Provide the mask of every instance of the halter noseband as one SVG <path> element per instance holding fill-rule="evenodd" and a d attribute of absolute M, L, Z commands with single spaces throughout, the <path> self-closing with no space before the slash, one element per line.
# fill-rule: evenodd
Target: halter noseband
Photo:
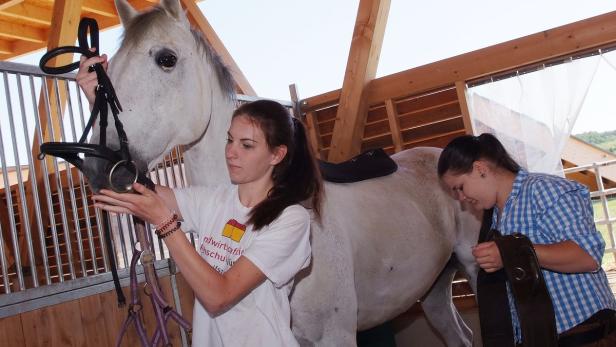
<path fill-rule="evenodd" d="M 131 190 L 133 182 L 138 182 L 153 190 L 154 186 L 153 182 L 138 170 L 131 158 L 128 146 L 129 142 L 118 115 L 122 110 L 121 106 L 111 82 L 104 69 L 100 63 L 96 63 L 88 69 L 96 72 L 98 83 L 95 94 L 95 101 L 88 121 L 79 142 L 44 142 L 40 147 L 39 159 L 43 159 L 46 154 L 62 158 L 83 172 L 84 160 L 77 155 L 82 152 L 85 157 L 95 157 L 103 159 L 109 162 L 105 170 L 109 185 L 115 192 L 127 192 Z M 62 54 L 71 53 L 78 53 L 89 58 L 99 55 L 99 34 L 97 22 L 90 18 L 84 18 L 79 22 L 78 35 L 79 47 L 71 46 L 64 46 L 56 48 L 46 53 L 41 59 L 39 65 L 42 71 L 48 74 L 63 74 L 79 68 L 80 63 L 76 62 L 60 67 L 46 67 L 48 61 Z M 108 113 L 108 106 L 111 110 L 121 149 L 115 151 L 106 146 L 106 133 Z M 100 113 L 100 139 L 99 144 L 86 143 L 87 136 Z M 122 170 L 126 170 L 133 176 L 126 182 L 117 183 L 116 174 Z M 88 30 L 90 34 L 91 47 L 96 48 L 95 52 L 90 51 L 87 38 Z"/>

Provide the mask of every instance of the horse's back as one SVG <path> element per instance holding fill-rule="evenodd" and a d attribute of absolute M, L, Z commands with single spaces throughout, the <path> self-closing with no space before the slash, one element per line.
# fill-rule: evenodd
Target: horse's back
<path fill-rule="evenodd" d="M 313 253 L 313 277 L 299 281 L 297 290 L 315 293 L 316 287 L 335 282 L 339 287 L 328 296 L 357 306 L 359 329 L 367 328 L 391 318 L 407 309 L 427 291 L 450 256 L 454 244 L 455 226 L 454 210 L 450 199 L 440 187 L 436 173 L 436 164 L 440 150 L 435 148 L 417 148 L 396 153 L 393 157 L 399 167 L 395 174 L 351 184 L 326 183 L 322 222 L 313 224 L 312 231 Z M 351 280 L 351 292 L 344 295 L 356 298 L 341 298 L 340 291 L 346 284 L 339 276 L 345 276 Z M 332 303 L 322 298 L 318 302 L 326 310 L 346 304 L 340 302 Z"/>

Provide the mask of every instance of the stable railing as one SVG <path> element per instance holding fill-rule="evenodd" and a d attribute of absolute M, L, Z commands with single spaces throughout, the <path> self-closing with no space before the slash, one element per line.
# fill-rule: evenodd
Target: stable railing
<path fill-rule="evenodd" d="M 37 160 L 39 144 L 49 141 L 77 142 L 88 118 L 87 101 L 79 89 L 73 73 L 53 76 L 42 73 L 38 67 L 0 61 L 0 163 L 2 167 L 0 173 L 0 318 L 45 306 L 113 289 L 108 257 L 114 257 L 123 286 L 128 284 L 128 271 L 135 241 L 132 219 L 124 215 L 110 214 L 114 250 L 109 255 L 104 246 L 102 213 L 93 207 L 89 198 L 88 183 L 80 172 L 63 160 L 48 156 L 43 160 Z M 175 148 L 149 175 L 155 183 L 175 188 L 186 185 L 181 149 Z M 155 267 L 161 277 L 175 271 L 168 261 L 168 253 L 163 243 L 149 229 L 149 235 L 155 257 Z M 252 101 L 256 98 L 239 95 L 238 102 Z M 291 103 L 281 102 L 290 108 Z"/>
<path fill-rule="evenodd" d="M 603 178 L 601 174 L 601 170 L 607 167 L 616 165 L 616 160 L 609 160 L 611 161 L 597 162 L 582 166 L 564 169 L 564 175 L 575 173 L 589 171 L 593 173 L 596 180 L 596 184 L 597 190 L 589 192 L 592 200 L 593 200 L 595 207 L 598 203 L 599 209 L 595 208 L 595 223 L 599 231 L 602 232 L 606 243 L 605 253 L 612 256 L 611 262 L 616 262 L 616 240 L 614 230 L 614 223 L 616 223 L 616 194 L 616 188 L 612 188 L 606 189 Z M 610 210 L 610 204 L 614 205 Z"/>

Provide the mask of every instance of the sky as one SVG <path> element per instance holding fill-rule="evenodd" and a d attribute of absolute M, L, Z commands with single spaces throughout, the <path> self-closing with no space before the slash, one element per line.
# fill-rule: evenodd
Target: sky
<path fill-rule="evenodd" d="M 290 100 L 288 85 L 295 83 L 301 99 L 340 88 L 343 80 L 359 0 L 204 0 L 198 5 L 259 96 L 285 100 Z M 616 0 L 521 0 L 513 1 L 475 0 L 471 1 L 441 0 L 424 1 L 392 0 L 377 72 L 378 77 L 415 67 L 604 13 L 616 10 Z M 601 119 L 601 128 L 596 130 L 616 129 L 616 101 L 606 106 L 606 88 L 599 86 L 589 93 L 588 100 L 602 99 L 600 104 L 583 108 L 573 133 L 594 130 Z M 116 28 L 101 33 L 101 50 L 111 55 L 117 48 L 122 29 Z M 615 82 L 616 76 L 613 69 L 600 67 L 601 75 L 595 78 L 602 83 Z M 16 61 L 36 64 L 42 52 Z"/>

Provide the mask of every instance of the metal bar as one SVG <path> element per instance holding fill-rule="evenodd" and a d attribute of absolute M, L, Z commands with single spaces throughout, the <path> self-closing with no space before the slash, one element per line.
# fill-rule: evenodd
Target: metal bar
<path fill-rule="evenodd" d="M 12 195 L 10 183 L 8 180 L 8 173 L 4 148 L 4 143 L 2 133 L 0 130 L 0 156 L 2 167 L 6 199 L 9 215 L 9 221 L 10 223 L 12 240 L 15 256 L 14 255 L 16 272 L 17 273 L 20 290 L 24 290 L 25 286 L 21 264 L 21 257 L 19 247 L 17 231 L 15 217 L 15 213 L 13 208 Z M 7 73 L 3 71 L 3 77 L 5 89 L 9 119 L 12 119 L 11 103 L 9 90 Z M 17 171 L 21 170 L 20 166 L 15 168 Z"/>
<path fill-rule="evenodd" d="M 158 244 L 159 250 L 160 259 L 164 258 L 165 251 L 165 247 L 162 241 L 163 240 L 158 240 Z M 156 165 L 154 172 L 157 184 L 162 185 L 161 180 L 159 169 L 158 165 Z M 148 225 L 149 231 L 151 235 L 152 230 L 150 226 Z M 154 244 L 153 242 L 150 243 Z"/>
<path fill-rule="evenodd" d="M 180 183 L 181 181 L 180 187 L 186 187 L 184 173 L 183 167 L 183 163 L 182 154 L 179 148 L 179 147 L 176 146 L 174 150 L 177 156 L 178 160 L 178 168 L 180 175 L 179 173 L 180 179 Z"/>
<path fill-rule="evenodd" d="M 5 290 L 4 288 L 5 293 L 10 293 L 10 287 L 8 271 L 8 262 L 6 258 L 5 251 L 5 245 L 3 235 L 3 231 L 1 223 L 0 224 L 0 265 L 2 272 L 3 283 Z"/>
<path fill-rule="evenodd" d="M 608 220 L 610 219 L 610 215 L 607 198 L 606 197 L 607 194 L 604 188 L 603 181 L 600 172 L 600 168 L 599 164 L 594 166 L 595 172 L 595 176 L 597 184 L 598 190 L 601 194 L 601 202 L 604 214 L 604 217 Z M 614 238 L 614 232 L 611 223 L 606 224 L 608 232 L 610 244 L 611 248 L 614 248 L 616 244 L 616 240 Z"/>
<path fill-rule="evenodd" d="M 27 203 L 21 167 L 21 163 L 17 141 L 14 118 L 11 102 L 7 102 L 9 125 L 15 162 L 17 181 L 20 203 L 23 214 L 21 217 L 21 223 L 25 229 L 24 228 L 28 254 L 27 254 L 30 264 L 30 268 L 32 273 L 34 286 L 38 287 L 38 277 L 36 273 L 36 267 L 31 237 L 32 233 L 29 221 L 29 212 L 27 207 Z M 11 99 L 10 91 L 8 89 L 8 80 L 5 73 L 5 79 L 6 95 L 9 100 Z M 21 106 L 23 110 L 23 100 L 20 95 Z M 23 124 L 24 129 L 28 124 Z M 20 267 L 22 271 L 24 270 Z"/>
<path fill-rule="evenodd" d="M 75 188 L 73 180 L 73 171 L 69 163 L 65 161 L 67 169 L 67 179 L 70 187 L 69 194 L 73 213 L 72 213 L 74 221 L 77 244 L 82 276 L 86 276 L 86 264 L 83 247 L 83 240 L 81 234 L 81 226 L 79 222 L 79 216 L 76 196 L 75 195 Z M 67 80 L 62 84 L 64 84 L 67 101 L 70 128 L 73 141 L 76 141 L 77 137 L 75 128 L 74 119 L 72 100 Z M 66 141 L 67 136 L 62 121 L 61 123 L 61 131 L 63 135 L 63 141 Z M 58 84 L 56 79 L 56 85 Z"/>
<path fill-rule="evenodd" d="M 59 249 L 58 230 L 55 221 L 55 214 L 53 208 L 53 202 L 51 188 L 51 182 L 49 182 L 49 174 L 46 169 L 45 174 L 46 174 L 45 179 L 48 183 L 46 186 L 46 190 L 49 209 L 49 217 L 52 228 L 52 238 L 54 250 L 56 258 L 56 263 L 59 281 L 64 283 L 64 276 L 63 272 L 60 248 Z M 53 140 L 53 126 L 51 118 L 50 104 L 47 85 L 47 77 L 42 77 L 42 88 L 47 121 L 49 126 L 47 131 L 51 133 L 51 137 Z M 52 160 L 55 171 L 55 177 L 57 177 L 57 158 Z M 43 143 L 44 140 L 41 133 L 40 143 Z M 63 200 L 59 196 L 59 201 Z M 59 185 L 56 189 L 60 189 Z M 57 193 L 60 194 L 61 190 Z"/>
<path fill-rule="evenodd" d="M 122 222 L 121 218 L 119 214 L 115 214 L 116 216 L 117 229 L 117 234 L 119 238 L 119 241 L 114 237 L 119 243 L 122 255 L 122 267 L 128 267 L 130 263 L 126 248 L 123 232 Z"/>
<path fill-rule="evenodd" d="M 590 196 L 592 198 L 607 195 L 609 195 L 616 194 L 616 188 L 611 188 L 601 191 L 590 192 Z M 601 178 L 599 175 L 599 180 L 601 180 Z M 602 185 L 602 182 L 601 183 Z"/>
<path fill-rule="evenodd" d="M 28 151 L 31 165 L 30 170 L 30 183 L 32 186 L 32 193 L 34 197 L 34 211 L 36 214 L 36 221 L 39 227 L 39 235 L 41 246 L 41 254 L 43 257 L 43 267 L 45 274 L 45 280 L 48 285 L 51 284 L 51 279 L 49 275 L 49 261 L 47 251 L 47 247 L 45 244 L 45 229 L 43 225 L 43 215 L 41 211 L 41 202 L 38 189 L 38 183 L 36 180 L 36 174 L 35 174 L 32 156 L 32 150 Z M 27 76 L 30 83 L 30 98 L 32 101 L 32 109 L 34 113 L 34 128 L 36 133 L 36 129 L 41 130 L 39 127 L 39 121 L 38 106 L 34 92 L 34 78 L 31 76 Z M 28 132 L 26 130 L 24 133 L 27 143 L 32 143 L 29 138 Z M 47 168 L 45 160 L 43 163 L 45 169 Z M 41 143 L 40 139 L 39 137 L 39 143 Z"/>
<path fill-rule="evenodd" d="M 112 275 L 109 271 L 98 275 L 80 278 L 51 286 L 43 286 L 9 294 L 2 295 L 3 300 L 0 304 L 0 319 L 41 308 L 77 299 L 110 291 L 114 289 Z M 169 270 L 167 260 L 153 262 L 157 275 L 162 276 L 168 276 Z M 118 270 L 118 275 L 122 286 L 130 285 L 129 268 Z M 138 282 L 142 283 L 145 279 L 143 266 L 139 265 L 136 268 L 138 278 Z"/>
<path fill-rule="evenodd" d="M 97 225 L 99 236 L 99 241 L 101 244 L 101 248 L 103 255 L 103 260 L 105 271 L 108 272 L 110 271 L 110 261 L 109 256 L 116 256 L 112 254 L 111 255 L 107 253 L 108 251 L 105 246 L 104 244 L 104 240 L 103 229 L 101 224 L 103 216 L 101 216 L 101 210 L 97 208 L 96 207 L 95 212 L 95 213 Z"/>
<path fill-rule="evenodd" d="M 176 277 L 177 269 L 175 263 L 173 259 L 168 259 L 168 263 L 172 293 L 176 312 L 180 315 L 182 315 L 182 310 L 180 298 L 177 283 Z M 185 329 L 180 328 L 181 338 L 182 342 L 182 346 L 188 346 L 188 340 L 187 335 Z"/>
<path fill-rule="evenodd" d="M 616 164 L 616 159 L 612 160 L 600 162 L 595 162 L 591 164 L 569 168 L 563 170 L 563 173 L 568 174 L 566 173 L 571 173 L 593 169 L 596 167 L 600 167 L 613 165 Z"/>
<path fill-rule="evenodd" d="M 32 234 L 33 230 L 31 228 L 26 196 L 25 192 L 25 188 L 21 174 L 21 170 L 19 170 L 18 181 L 20 184 L 20 189 L 22 208 L 24 211 L 25 216 L 24 221 L 26 228 L 26 237 L 30 259 L 30 266 L 34 288 L 39 286 L 38 274 L 34 252 L 32 238 Z M 22 123 L 23 136 L 26 144 L 30 144 L 26 115 L 25 106 L 21 81 L 21 75 L 17 74 L 16 76 Z M 26 149 L 30 180 L 34 182 L 34 171 L 32 153 L 28 145 L 27 151 Z M 35 216 L 39 222 L 40 220 L 40 208 L 36 202 L 35 207 Z M 38 222 L 39 234 L 43 227 Z M 37 194 L 37 190 L 33 189 L 32 194 Z M 20 167 L 20 165 L 16 165 L 16 167 Z"/>
<path fill-rule="evenodd" d="M 83 174 L 80 170 L 78 172 L 79 182 L 84 210 L 84 215 L 85 219 L 88 238 L 88 242 L 90 247 L 90 255 L 92 260 L 93 274 L 98 274 L 98 267 L 96 259 L 96 251 L 93 238 L 93 232 L 92 228 L 90 212 L 88 200 L 86 193 L 86 186 Z M 83 108 L 79 86 L 75 83 L 72 84 L 75 86 L 75 93 L 77 101 L 77 107 L 79 112 L 79 116 L 81 128 L 82 132 L 85 127 L 85 123 L 83 111 Z M 74 125 L 74 120 L 71 116 L 71 120 Z M 74 138 L 77 139 L 76 134 L 74 134 Z"/>
<path fill-rule="evenodd" d="M 57 157 L 54 160 L 56 170 L 55 174 L 58 186 L 58 195 L 60 204 L 62 221 L 64 233 L 65 246 L 67 253 L 67 259 L 69 267 L 71 280 L 76 278 L 74 265 L 73 263 L 72 244 L 71 242 L 69 225 L 66 207 L 64 199 L 64 191 L 61 180 L 61 171 L 60 173 Z M 60 132 L 61 140 L 65 140 L 63 124 L 63 111 L 61 107 L 61 101 L 57 77 L 53 79 L 55 90 L 57 115 L 59 119 Z M 70 182 L 69 178 L 70 174 L 70 164 L 64 160 L 67 179 Z M 50 122 L 50 126 L 54 135 L 53 123 Z"/>
<path fill-rule="evenodd" d="M 5 71 L 11 73 L 15 73 L 24 74 L 32 76 L 42 77 L 47 76 L 52 77 L 56 77 L 66 79 L 75 79 L 76 73 L 68 73 L 56 75 L 50 75 L 45 73 L 37 66 L 18 63 L 5 61 L 0 61 L 0 71 Z"/>
<path fill-rule="evenodd" d="M 127 215 L 128 222 L 127 223 L 129 231 L 128 229 L 128 231 L 129 241 L 132 248 L 134 249 L 135 243 L 136 243 L 134 233 L 134 229 L 133 227 L 134 223 L 131 215 Z M 132 258 L 132 253 L 131 256 Z"/>

